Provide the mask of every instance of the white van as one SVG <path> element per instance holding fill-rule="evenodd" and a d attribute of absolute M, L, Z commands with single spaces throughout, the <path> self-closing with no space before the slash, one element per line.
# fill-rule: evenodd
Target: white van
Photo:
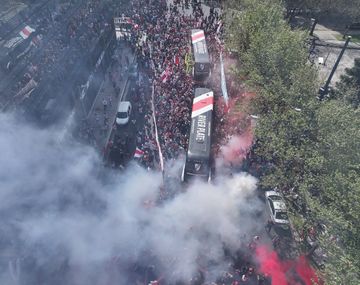
<path fill-rule="evenodd" d="M 132 108 L 131 103 L 128 101 L 121 101 L 118 107 L 116 118 L 116 123 L 119 125 L 124 125 L 128 123 L 129 122 Z"/>

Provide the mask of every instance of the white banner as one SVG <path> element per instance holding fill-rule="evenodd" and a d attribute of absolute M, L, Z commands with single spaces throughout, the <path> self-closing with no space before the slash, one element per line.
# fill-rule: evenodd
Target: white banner
<path fill-rule="evenodd" d="M 221 86 L 222 92 L 224 99 L 225 102 L 228 107 L 228 96 L 226 82 L 225 74 L 224 70 L 224 66 L 223 61 L 222 52 L 220 52 L 220 56 L 221 72 Z"/>
<path fill-rule="evenodd" d="M 155 137 L 158 149 L 159 154 L 160 166 L 162 172 L 164 172 L 164 166 L 163 157 L 159 140 L 158 131 L 156 121 L 155 111 L 154 102 L 154 96 L 155 88 L 153 83 L 152 90 L 151 100 L 152 108 L 153 118 L 155 130 Z"/>

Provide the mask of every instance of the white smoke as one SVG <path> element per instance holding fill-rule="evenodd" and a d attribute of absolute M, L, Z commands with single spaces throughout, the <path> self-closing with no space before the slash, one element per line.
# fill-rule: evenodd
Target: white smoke
<path fill-rule="evenodd" d="M 223 245 L 234 251 L 239 246 L 242 235 L 256 230 L 251 214 L 262 206 L 255 195 L 256 179 L 246 174 L 235 175 L 230 178 L 219 178 L 215 186 L 195 181 L 187 190 L 164 202 L 155 204 L 158 200 L 162 179 L 160 173 L 150 172 L 135 165 L 131 166 L 122 174 L 101 171 L 102 161 L 92 148 L 71 141 L 58 144 L 58 134 L 53 130 L 39 130 L 17 121 L 14 116 L 2 114 L 0 120 L 0 213 L 3 218 L 0 224 L 0 235 L 5 231 L 12 244 L 0 243 L 0 250 L 12 249 L 12 260 L 24 260 L 18 279 L 27 278 L 26 285 L 38 284 L 36 280 L 30 278 L 34 272 L 34 267 L 39 268 L 37 274 L 51 279 L 45 284 L 124 284 L 133 282 L 133 265 L 151 266 L 167 280 L 183 279 L 188 281 L 200 267 L 205 267 L 212 260 L 218 264 L 219 271 L 225 264 Z M 4 266 L 0 278 L 1 284 L 19 284 Z"/>

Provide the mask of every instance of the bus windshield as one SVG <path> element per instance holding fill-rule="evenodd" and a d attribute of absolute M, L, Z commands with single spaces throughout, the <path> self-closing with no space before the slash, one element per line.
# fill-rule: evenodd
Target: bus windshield
<path fill-rule="evenodd" d="M 191 161 L 187 162 L 187 174 L 194 175 L 207 175 L 209 170 L 208 171 L 208 167 L 207 163 L 200 161 Z"/>

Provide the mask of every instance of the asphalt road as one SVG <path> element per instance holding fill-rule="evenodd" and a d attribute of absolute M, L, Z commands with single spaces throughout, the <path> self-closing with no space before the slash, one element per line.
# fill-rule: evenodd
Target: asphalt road
<path fill-rule="evenodd" d="M 132 159 L 140 137 L 140 132 L 144 132 L 145 112 L 146 110 L 142 108 L 141 100 L 140 100 L 137 87 L 135 80 L 131 79 L 129 83 L 128 89 L 121 101 L 129 101 L 132 106 L 132 110 L 129 122 L 124 125 L 118 125 L 114 122 L 115 127 L 112 131 L 109 138 L 113 146 L 109 152 L 108 160 L 116 166 L 124 165 Z M 151 92 L 149 81 L 146 75 L 140 72 L 139 73 L 140 81 L 142 82 L 141 85 L 145 90 L 145 96 L 148 96 L 149 101 Z"/>
<path fill-rule="evenodd" d="M 119 102 L 125 99 L 128 95 L 131 79 L 129 81 L 130 68 L 127 64 L 126 57 L 131 64 L 134 59 L 134 55 L 129 47 L 124 45 L 120 45 L 115 49 L 113 59 L 105 75 L 105 78 L 95 99 L 92 107 L 86 119 L 88 126 L 91 128 L 93 136 L 95 140 L 95 145 L 99 151 L 103 151 L 111 135 Z"/>
<path fill-rule="evenodd" d="M 43 57 L 45 53 L 45 48 L 50 45 L 47 43 L 54 41 L 59 37 L 59 33 L 63 33 L 66 32 L 65 27 L 72 16 L 81 5 L 83 1 L 80 1 L 74 8 L 70 9 L 62 16 L 62 20 L 50 26 L 40 44 L 39 47 L 33 47 L 28 54 L 21 58 L 10 71 L 2 69 L 0 72 L 0 108 L 8 107 L 12 103 L 13 97 L 16 93 L 15 85 L 22 79 L 24 75 L 27 71 L 30 63 L 38 64 L 39 59 Z M 17 36 L 18 31 L 14 31 L 13 36 Z M 49 100 L 47 97 L 45 101 Z M 47 7 L 43 7 L 44 9 Z"/>

